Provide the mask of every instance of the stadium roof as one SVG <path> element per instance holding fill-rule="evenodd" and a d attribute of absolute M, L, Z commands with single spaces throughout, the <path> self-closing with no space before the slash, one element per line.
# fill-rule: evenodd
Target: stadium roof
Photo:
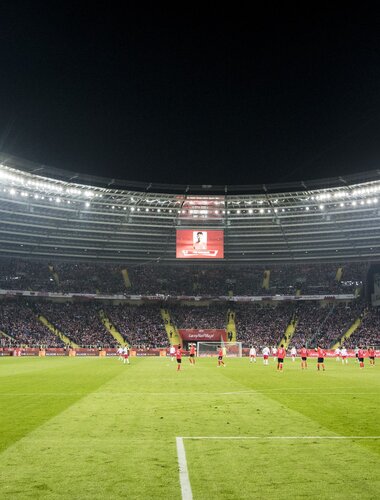
<path fill-rule="evenodd" d="M 138 183 L 89 176 L 51 168 L 7 155 L 0 155 L 0 254 L 14 256 L 135 262 L 157 261 L 174 263 L 175 259 L 176 229 L 223 229 L 225 234 L 225 263 L 255 262 L 259 263 L 334 260 L 338 261 L 379 258 L 380 252 L 380 170 L 342 177 L 295 183 L 248 186 L 190 186 Z"/>

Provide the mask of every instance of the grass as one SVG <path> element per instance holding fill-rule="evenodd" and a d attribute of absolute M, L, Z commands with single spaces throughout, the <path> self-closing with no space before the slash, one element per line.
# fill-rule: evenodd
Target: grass
<path fill-rule="evenodd" d="M 132 365 L 126 366 L 112 358 L 0 358 L 0 499 L 34 498 L 91 499 L 118 498 L 143 499 L 150 498 L 181 499 L 175 436 L 260 436 L 265 439 L 209 440 L 184 439 L 191 486 L 195 499 L 272 498 L 349 498 L 372 499 L 380 496 L 380 440 L 336 439 L 279 440 L 266 438 L 272 436 L 380 436 L 380 366 L 359 370 L 353 359 L 347 367 L 329 359 L 326 372 L 317 373 L 312 359 L 308 371 L 302 372 L 297 362 L 286 361 L 284 373 L 277 373 L 273 365 L 249 364 L 247 359 L 227 359 L 227 368 L 216 368 L 215 359 L 200 359 L 193 368 L 183 359 L 183 371 L 176 374 L 175 363 L 163 358 L 132 359 Z"/>

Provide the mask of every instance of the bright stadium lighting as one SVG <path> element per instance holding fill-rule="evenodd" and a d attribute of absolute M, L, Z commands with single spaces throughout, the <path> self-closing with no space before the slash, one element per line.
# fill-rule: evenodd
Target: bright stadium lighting
<path fill-rule="evenodd" d="M 320 205 L 319 206 L 320 210 L 323 210 L 324 209 L 324 205 L 322 204 Z"/>
<path fill-rule="evenodd" d="M 305 210 L 308 211 L 309 211 L 309 206 L 306 206 Z"/>
<path fill-rule="evenodd" d="M 352 206 L 356 206 L 357 204 L 356 200 L 355 202 L 354 200 L 352 203 Z"/>
<path fill-rule="evenodd" d="M 86 208 L 89 208 L 90 207 L 90 203 L 88 202 L 85 203 Z"/>

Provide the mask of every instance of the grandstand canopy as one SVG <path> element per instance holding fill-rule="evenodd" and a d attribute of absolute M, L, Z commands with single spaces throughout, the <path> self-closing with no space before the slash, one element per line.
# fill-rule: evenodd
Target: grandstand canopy
<path fill-rule="evenodd" d="M 253 262 L 264 263 L 327 260 L 341 261 L 378 258 L 380 254 L 380 170 L 343 177 L 286 184 L 242 186 L 190 186 L 138 183 L 88 176 L 47 167 L 6 155 L 0 155 L 0 254 L 9 256 L 110 261 L 159 262 L 176 262 L 176 229 L 219 229 L 224 231 L 224 262 L 234 263 Z"/>

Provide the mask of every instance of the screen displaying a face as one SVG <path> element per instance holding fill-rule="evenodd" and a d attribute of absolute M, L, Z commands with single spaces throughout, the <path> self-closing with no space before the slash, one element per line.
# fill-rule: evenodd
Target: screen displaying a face
<path fill-rule="evenodd" d="M 176 239 L 176 257 L 192 259 L 197 258 L 215 258 L 220 259 L 224 258 L 224 232 L 221 230 L 177 230 Z"/>

